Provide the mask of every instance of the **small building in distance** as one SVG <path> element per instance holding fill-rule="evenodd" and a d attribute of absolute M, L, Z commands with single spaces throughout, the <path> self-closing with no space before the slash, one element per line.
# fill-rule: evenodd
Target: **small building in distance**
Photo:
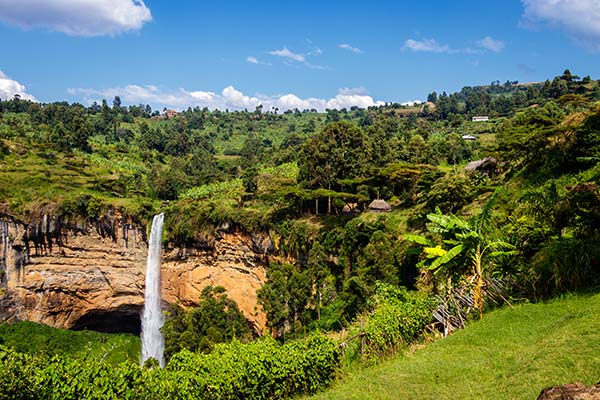
<path fill-rule="evenodd" d="M 178 113 L 177 111 L 169 109 L 170 110 L 166 110 L 165 115 L 166 118 L 169 119 L 175 117 Z"/>
<path fill-rule="evenodd" d="M 484 122 L 489 121 L 489 117 L 487 116 L 473 116 L 472 118 L 472 122 Z"/>
<path fill-rule="evenodd" d="M 493 176 L 497 174 L 499 170 L 500 165 L 497 159 L 493 157 L 487 157 L 480 160 L 473 161 L 467 164 L 464 170 L 471 171 L 476 171 L 489 176 Z"/>
<path fill-rule="evenodd" d="M 392 209 L 391 205 L 384 200 L 380 199 L 376 199 L 369 204 L 369 210 L 373 212 L 390 212 Z"/>
<path fill-rule="evenodd" d="M 466 134 L 462 136 L 462 139 L 468 141 L 473 141 L 477 139 L 475 136 L 467 134 Z"/>

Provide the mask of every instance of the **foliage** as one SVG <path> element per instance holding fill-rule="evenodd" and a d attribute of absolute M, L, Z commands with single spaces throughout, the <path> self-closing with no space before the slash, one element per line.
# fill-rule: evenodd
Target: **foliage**
<path fill-rule="evenodd" d="M 309 302 L 312 296 L 312 278 L 308 270 L 302 271 L 290 264 L 271 264 L 267 272 L 267 282 L 257 292 L 258 298 L 267 316 L 267 325 L 272 329 L 272 333 L 276 336 L 284 336 L 288 333 L 296 336 L 307 324 L 310 318 L 308 307 Z"/>
<path fill-rule="evenodd" d="M 444 215 L 440 212 L 426 216 L 433 223 L 427 227 L 431 233 L 438 234 L 442 241 L 436 245 L 423 237 L 408 234 L 406 238 L 421 244 L 426 244 L 423 250 L 426 257 L 418 266 L 426 268 L 436 274 L 444 272 L 441 282 L 447 281 L 446 289 L 448 293 L 452 288 L 452 283 L 464 275 L 471 275 L 475 284 L 473 290 L 473 303 L 482 316 L 484 301 L 483 292 L 486 280 L 492 266 L 494 259 L 513 256 L 516 252 L 513 245 L 505 241 L 493 238 L 489 234 L 489 226 L 491 219 L 491 212 L 497 195 L 496 191 L 483 208 L 480 214 L 474 217 L 471 223 L 452 215 Z M 464 267 L 464 263 L 471 263 L 472 271 Z M 460 260 L 459 255 L 464 255 L 465 259 Z"/>
<path fill-rule="evenodd" d="M 139 357 L 140 347 L 140 342 L 138 337 L 128 334 L 109 334 L 90 331 L 76 331 L 52 328 L 48 326 L 26 321 L 0 324 L 0 341 L 4 346 L 9 347 L 20 353 L 35 354 L 40 353 L 48 355 L 59 355 L 71 358 L 99 361 L 103 360 L 112 364 L 116 364 L 126 360 L 137 361 Z"/>
<path fill-rule="evenodd" d="M 369 150 L 368 138 L 360 128 L 348 122 L 337 122 L 327 125 L 321 132 L 306 143 L 299 161 L 300 180 L 310 187 L 317 187 L 336 190 L 340 187 L 336 180 L 342 179 L 360 177 L 365 175 L 372 156 Z"/>
<path fill-rule="evenodd" d="M 165 359 L 169 360 L 172 355 L 184 349 L 194 352 L 210 352 L 216 343 L 228 342 L 235 338 L 246 342 L 253 336 L 248 322 L 240 312 L 236 303 L 228 298 L 223 287 L 216 287 L 208 286 L 203 289 L 198 306 L 185 311 L 178 305 L 173 305 L 162 329 L 165 342 Z"/>
<path fill-rule="evenodd" d="M 416 337 L 422 333 L 426 325 L 432 321 L 432 312 L 437 304 L 435 300 L 422 293 L 416 292 L 410 292 L 405 289 L 377 282 L 375 292 L 371 301 L 372 313 L 368 316 L 364 327 L 366 348 L 365 346 L 365 357 L 374 357 L 396 352 L 399 346 L 411 343 Z"/>
<path fill-rule="evenodd" d="M 219 345 L 209 354 L 195 354 L 188 351 L 181 352 L 174 356 L 164 369 L 142 369 L 129 361 L 114 367 L 102 362 L 62 358 L 58 356 L 26 355 L 0 345 L 0 399 L 104 399 L 108 398 L 131 399 L 162 398 L 185 399 L 265 399 L 286 398 L 293 395 L 314 393 L 330 384 L 337 375 L 339 354 L 337 345 L 330 339 L 318 334 L 299 342 L 291 342 L 282 346 L 268 338 L 244 345 L 238 341 Z"/>
<path fill-rule="evenodd" d="M 453 335 L 425 346 L 421 346 L 406 354 L 371 368 L 352 372 L 348 378 L 326 391 L 310 399 L 387 399 L 406 398 L 429 399 L 535 399 L 543 388 L 574 382 L 581 382 L 587 385 L 596 384 L 600 371 L 600 358 L 593 356 L 600 352 L 600 321 L 597 317 L 597 311 L 600 306 L 600 295 L 567 296 L 545 303 L 520 305 L 493 311 Z"/>

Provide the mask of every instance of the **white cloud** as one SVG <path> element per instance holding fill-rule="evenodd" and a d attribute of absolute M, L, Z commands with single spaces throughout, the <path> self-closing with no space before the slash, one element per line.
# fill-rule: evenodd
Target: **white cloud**
<path fill-rule="evenodd" d="M 265 62 L 260 60 L 253 56 L 248 56 L 246 59 L 247 62 L 252 64 L 261 65 L 272 65 L 271 63 Z"/>
<path fill-rule="evenodd" d="M 547 25 L 553 28 L 565 31 L 573 39 L 578 43 L 595 51 L 600 51 L 600 1 L 596 0 L 522 0 L 524 8 L 523 17 L 523 25 L 527 27 L 534 27 L 538 25 Z"/>
<path fill-rule="evenodd" d="M 434 39 L 421 39 L 423 40 L 407 39 L 404 44 L 403 50 L 408 50 L 416 52 L 447 53 L 445 54 L 468 54 L 472 55 L 477 54 L 482 54 L 488 51 L 497 52 L 495 53 L 502 51 L 506 45 L 503 41 L 497 40 L 489 36 L 487 36 L 476 42 L 477 48 L 468 47 L 458 48 L 452 48 L 448 45 L 440 43 Z"/>
<path fill-rule="evenodd" d="M 29 100 L 37 102 L 36 98 L 30 94 L 26 93 L 26 87 L 18 82 L 11 79 L 7 76 L 0 70 L 0 99 L 5 100 L 12 99 L 15 95 L 19 95 L 21 99 L 25 100 Z"/>
<path fill-rule="evenodd" d="M 439 43 L 434 39 L 425 39 L 421 40 L 407 39 L 404 44 L 404 49 L 408 49 L 412 51 L 421 52 L 447 53 L 451 52 L 451 48 L 447 45 L 443 45 Z"/>
<path fill-rule="evenodd" d="M 283 49 L 270 51 L 268 53 L 272 55 L 289 59 L 302 63 L 306 62 L 305 56 L 301 54 L 297 53 L 294 53 L 291 51 L 285 46 L 284 45 Z"/>
<path fill-rule="evenodd" d="M 162 90 L 156 86 L 148 85 L 144 86 L 134 85 L 128 85 L 123 87 L 109 88 L 100 90 L 92 89 L 68 89 L 69 93 L 74 96 L 82 96 L 87 103 L 98 102 L 103 98 L 110 99 L 118 95 L 125 104 L 132 104 L 145 103 L 150 104 L 155 108 L 172 108 L 181 110 L 190 107 L 206 107 L 210 109 L 231 110 L 255 109 L 258 105 L 262 105 L 267 110 L 276 107 L 283 111 L 297 108 L 301 110 L 308 109 L 315 109 L 319 110 L 349 108 L 356 106 L 362 108 L 373 106 L 384 105 L 384 101 L 376 101 L 361 88 L 357 89 L 341 89 L 335 97 L 327 99 L 321 98 L 307 98 L 303 99 L 292 93 L 271 96 L 261 95 L 249 96 L 231 86 L 225 87 L 220 94 L 208 91 L 191 91 L 181 88 L 174 91 Z"/>
<path fill-rule="evenodd" d="M 338 45 L 339 48 L 353 52 L 359 54 L 364 52 L 359 48 L 355 47 L 354 47 L 348 44 L 344 43 Z"/>
<path fill-rule="evenodd" d="M 40 27 L 74 36 L 91 36 L 114 35 L 124 32 L 139 30 L 147 22 L 152 20 L 151 10 L 140 0 L 0 0 L 0 21 L 26 29 L 31 29 Z"/>
<path fill-rule="evenodd" d="M 341 88 L 338 90 L 338 94 L 347 95 L 367 95 L 368 93 L 367 89 L 363 87 L 358 87 L 356 88 Z"/>
<path fill-rule="evenodd" d="M 487 36 L 482 39 L 478 41 L 477 40 L 477 45 L 481 48 L 494 52 L 500 52 L 504 49 L 506 45 L 504 41 L 494 39 L 489 36 Z"/>
<path fill-rule="evenodd" d="M 319 47 L 315 47 L 310 51 L 304 54 L 299 53 L 295 53 L 291 51 L 285 46 L 280 50 L 275 50 L 269 51 L 266 53 L 275 56 L 280 57 L 286 60 L 286 63 L 291 63 L 296 62 L 312 69 L 325 70 L 331 69 L 329 67 L 312 63 L 307 60 L 307 56 L 320 56 L 323 52 Z"/>

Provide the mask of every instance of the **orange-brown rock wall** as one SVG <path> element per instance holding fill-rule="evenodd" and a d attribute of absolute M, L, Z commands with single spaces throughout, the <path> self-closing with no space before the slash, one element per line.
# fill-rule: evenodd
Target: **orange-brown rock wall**
<path fill-rule="evenodd" d="M 27 320 L 64 328 L 95 328 L 94 319 L 108 323 L 112 320 L 115 325 L 138 318 L 143 304 L 144 282 L 147 248 L 145 229 L 122 221 L 117 217 L 98 223 L 69 224 L 47 215 L 28 224 L 13 220 L 0 221 L 0 268 L 4 273 L 0 280 L 0 318 Z M 202 289 L 208 285 L 225 287 L 230 298 L 237 302 L 242 312 L 252 323 L 258 332 L 264 332 L 266 318 L 257 302 L 256 290 L 265 282 L 266 257 L 264 244 L 255 238 L 235 232 L 219 232 L 211 250 L 183 249 L 170 249 L 164 252 L 162 268 L 162 291 L 165 304 L 178 302 L 185 307 L 197 304 Z"/>

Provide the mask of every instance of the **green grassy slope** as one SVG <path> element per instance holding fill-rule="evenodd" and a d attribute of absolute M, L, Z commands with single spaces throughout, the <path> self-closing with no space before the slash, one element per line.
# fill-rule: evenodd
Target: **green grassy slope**
<path fill-rule="evenodd" d="M 569 297 L 544 304 L 533 304 L 499 310 L 484 316 L 482 320 L 447 338 L 438 341 L 410 355 L 403 356 L 370 369 L 358 372 L 346 378 L 333 388 L 315 398 L 324 399 L 534 399 L 544 387 L 579 381 L 589 385 L 600 381 L 600 294 L 592 296 Z"/>
<path fill-rule="evenodd" d="M 0 344 L 14 348 L 18 352 L 34 354 L 40 352 L 52 355 L 60 355 L 68 357 L 90 360 L 105 361 L 112 364 L 117 364 L 126 360 L 138 362 L 141 349 L 140 338 L 130 334 L 110 334 L 91 331 L 75 331 L 52 328 L 48 326 L 31 322 L 23 321 L 9 324 L 0 324 Z"/>

